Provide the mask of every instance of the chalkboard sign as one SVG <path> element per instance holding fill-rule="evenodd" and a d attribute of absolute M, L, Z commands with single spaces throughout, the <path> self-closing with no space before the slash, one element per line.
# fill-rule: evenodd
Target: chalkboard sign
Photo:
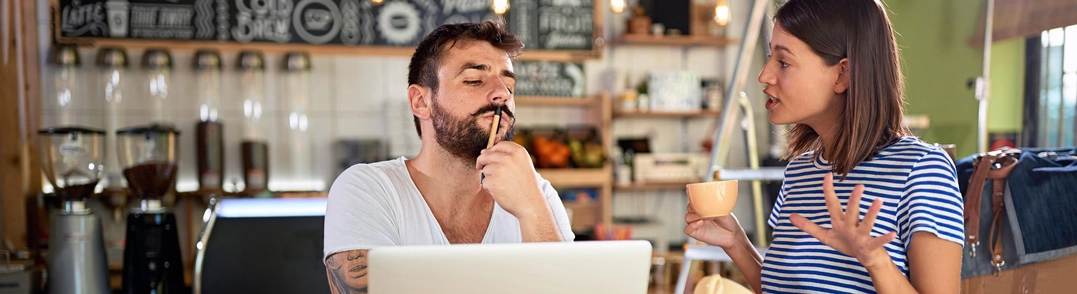
<path fill-rule="evenodd" d="M 518 96 L 565 96 L 580 97 L 584 96 L 585 77 L 582 64 L 578 63 L 552 62 L 540 61 L 541 62 L 519 61 L 514 64 L 514 71 L 518 78 L 514 93 Z"/>
<path fill-rule="evenodd" d="M 379 5 L 367 0 L 58 0 L 58 32 L 62 38 L 97 38 L 216 41 L 245 43 L 260 42 L 278 43 L 398 46 L 415 46 L 421 38 L 441 24 L 482 21 L 499 17 L 490 10 L 490 0 L 386 0 Z M 514 0 L 505 18 L 510 30 L 524 38 L 527 50 L 591 50 L 594 30 L 594 0 Z"/>

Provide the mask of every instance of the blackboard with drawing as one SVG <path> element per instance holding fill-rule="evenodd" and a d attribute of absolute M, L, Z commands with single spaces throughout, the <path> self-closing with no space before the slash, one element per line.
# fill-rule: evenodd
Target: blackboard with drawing
<path fill-rule="evenodd" d="M 443 23 L 474 22 L 498 18 L 490 9 L 490 0 L 384 0 L 380 5 L 368 0 L 53 0 L 54 24 L 59 38 L 73 39 L 86 38 L 204 41 L 211 42 L 299 44 L 361 46 L 391 46 L 408 47 L 416 45 L 421 38 Z M 510 30 L 524 38 L 526 50 L 593 50 L 595 23 L 595 0 L 513 0 L 509 11 L 504 17 Z"/>

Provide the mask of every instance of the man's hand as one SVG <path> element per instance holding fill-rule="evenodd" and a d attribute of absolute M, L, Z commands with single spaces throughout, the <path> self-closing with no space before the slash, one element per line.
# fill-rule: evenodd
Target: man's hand
<path fill-rule="evenodd" d="M 328 280 L 331 292 L 334 294 L 364 294 L 368 293 L 368 282 L 367 255 L 370 250 L 352 250 L 334 253 L 326 259 Z"/>
<path fill-rule="evenodd" d="M 490 148 L 483 150 L 477 159 L 476 168 L 482 171 L 485 177 L 481 182 L 482 188 L 489 192 L 496 203 L 520 221 L 521 235 L 523 242 L 562 241 L 562 237 L 552 213 L 543 193 L 538 185 L 535 169 L 525 148 L 511 141 L 501 141 Z"/>
<path fill-rule="evenodd" d="M 482 188 L 487 190 L 501 207 L 518 218 L 532 217 L 540 213 L 549 214 L 548 206 L 538 185 L 533 164 L 525 148 L 511 141 L 501 141 L 482 151 L 476 162 L 476 168 L 482 171 L 484 177 L 481 181 Z"/>

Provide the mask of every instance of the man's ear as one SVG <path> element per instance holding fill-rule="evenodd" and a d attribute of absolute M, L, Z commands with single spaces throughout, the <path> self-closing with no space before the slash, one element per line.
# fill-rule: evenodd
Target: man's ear
<path fill-rule="evenodd" d="M 850 82 L 850 78 L 849 63 L 848 58 L 842 58 L 837 65 L 838 71 L 839 69 L 839 74 L 834 86 L 834 92 L 838 94 L 844 93 L 848 90 Z"/>
<path fill-rule="evenodd" d="M 430 88 L 415 84 L 411 84 L 408 88 L 407 93 L 412 114 L 419 118 L 421 120 L 427 119 L 430 117 L 432 98 Z"/>

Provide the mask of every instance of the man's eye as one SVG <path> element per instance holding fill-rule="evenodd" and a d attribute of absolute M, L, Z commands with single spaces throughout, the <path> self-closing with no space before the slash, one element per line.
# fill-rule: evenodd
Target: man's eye
<path fill-rule="evenodd" d="M 467 80 L 466 79 L 465 84 L 472 85 L 479 85 L 483 82 L 479 80 Z"/>

